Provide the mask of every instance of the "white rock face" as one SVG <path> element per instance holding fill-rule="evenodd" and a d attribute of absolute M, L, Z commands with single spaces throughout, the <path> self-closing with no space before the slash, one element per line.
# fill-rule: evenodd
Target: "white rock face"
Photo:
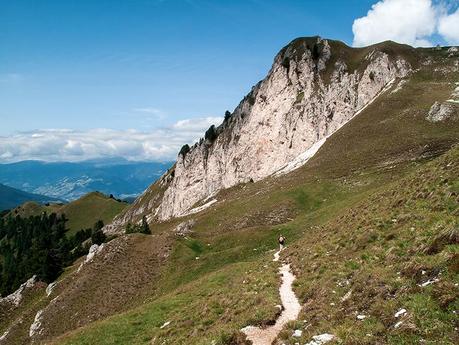
<path fill-rule="evenodd" d="M 34 319 L 34 321 L 31 325 L 29 331 L 29 337 L 32 337 L 41 333 L 42 332 L 41 321 L 43 310 L 39 310 L 41 311 L 38 311 Z"/>
<path fill-rule="evenodd" d="M 11 303 L 17 306 L 19 305 L 23 297 L 23 294 L 25 290 L 34 286 L 37 281 L 37 276 L 35 275 L 29 279 L 19 287 L 16 291 L 9 295 L 5 297 L 0 299 L 0 303 L 4 303 L 6 302 Z"/>
<path fill-rule="evenodd" d="M 57 282 L 56 281 L 51 283 L 47 286 L 46 291 L 46 295 L 49 296 L 50 296 L 53 290 L 57 284 Z"/>
<path fill-rule="evenodd" d="M 100 246 L 96 244 L 91 245 L 91 246 L 87 255 L 84 262 L 81 263 L 77 271 L 78 272 L 81 270 L 84 265 L 92 261 L 96 254 L 100 253 L 103 249 L 104 248 L 104 244 L 103 242 Z"/>
<path fill-rule="evenodd" d="M 177 236 L 184 237 L 192 233 L 194 231 L 192 230 L 195 223 L 195 221 L 193 220 L 188 220 L 179 224 L 175 227 L 174 232 Z"/>
<path fill-rule="evenodd" d="M 303 55 L 297 59 L 289 58 L 289 68 L 285 67 L 285 58 L 296 53 L 287 51 L 278 55 L 267 78 L 255 86 L 251 94 L 241 103 L 232 116 L 228 130 L 219 135 L 215 142 L 210 146 L 206 141 L 196 146 L 187 154 L 178 158 L 172 183 L 165 192 L 157 214 L 160 221 L 182 214 L 200 200 L 218 191 L 252 179 L 256 181 L 269 176 L 296 158 L 351 119 L 355 113 L 373 99 L 388 83 L 396 78 L 405 76 L 409 69 L 406 63 L 400 60 L 392 62 L 387 54 L 375 51 L 367 57 L 368 64 L 363 73 L 348 73 L 346 63 L 339 61 L 334 65 L 329 85 L 318 79 L 317 69 L 323 69 L 329 55 L 322 56 L 316 63 L 308 49 L 304 49 Z M 324 47 L 328 47 L 328 41 L 321 41 Z"/>
<path fill-rule="evenodd" d="M 449 118 L 454 112 L 453 106 L 447 103 L 445 103 L 435 102 L 430 109 L 428 114 L 426 118 L 429 121 L 434 123 L 437 122 L 443 121 Z"/>
<path fill-rule="evenodd" d="M 178 215 L 180 216 L 185 216 L 193 214 L 198 213 L 208 208 L 218 201 L 215 199 L 213 199 L 201 206 L 196 207 L 192 209 L 188 210 L 181 214 Z"/>
<path fill-rule="evenodd" d="M 274 174 L 275 176 L 279 176 L 283 174 L 285 174 L 294 170 L 300 167 L 305 164 L 308 160 L 314 156 L 320 148 L 325 142 L 327 138 L 322 138 L 322 139 L 313 144 L 312 146 L 288 163 Z"/>
<path fill-rule="evenodd" d="M 293 161 L 295 169 L 309 159 L 315 147 L 351 119 L 355 114 L 369 103 L 390 83 L 407 75 L 410 70 L 409 64 L 400 58 L 391 56 L 375 48 L 369 52 L 359 68 L 352 71 L 342 58 L 330 59 L 335 53 L 328 42 L 317 37 L 314 50 L 306 41 L 299 40 L 283 49 L 276 57 L 268 76 L 254 87 L 235 110 L 230 118 L 217 128 L 218 137 L 196 143 L 186 155 L 179 155 L 173 173 L 167 175 L 158 183 L 168 185 L 160 200 L 148 203 L 138 203 L 113 223 L 119 225 L 135 218 L 140 213 L 148 211 L 151 219 L 162 221 L 185 214 L 198 202 L 222 190 L 244 182 L 260 180 L 280 170 Z"/>
<path fill-rule="evenodd" d="M 92 261 L 95 255 L 103 249 L 104 244 L 100 245 L 100 246 L 96 244 L 92 244 L 90 248 L 85 260 L 85 263 Z"/>

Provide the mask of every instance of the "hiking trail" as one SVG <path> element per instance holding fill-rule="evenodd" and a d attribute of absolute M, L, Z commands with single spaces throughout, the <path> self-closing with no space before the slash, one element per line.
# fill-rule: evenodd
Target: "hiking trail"
<path fill-rule="evenodd" d="M 292 284 L 295 278 L 290 269 L 290 264 L 283 264 L 279 270 L 282 276 L 282 283 L 279 289 L 279 292 L 281 299 L 283 309 L 281 314 L 275 323 L 275 324 L 266 328 L 262 328 L 253 326 L 248 326 L 240 330 L 246 335 L 248 340 L 252 341 L 252 345 L 271 345 L 285 325 L 289 322 L 296 320 L 301 309 L 301 306 L 292 288 Z M 279 261 L 281 249 L 275 253 L 273 261 Z"/>

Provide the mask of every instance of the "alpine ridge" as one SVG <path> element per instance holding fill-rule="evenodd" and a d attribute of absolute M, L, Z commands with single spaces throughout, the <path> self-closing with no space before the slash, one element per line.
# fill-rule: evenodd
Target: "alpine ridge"
<path fill-rule="evenodd" d="M 164 221 L 170 218 L 194 213 L 193 206 L 201 206 L 198 211 L 216 201 L 210 198 L 221 190 L 241 183 L 260 180 L 276 173 L 287 172 L 302 165 L 312 153 L 318 150 L 325 139 L 345 124 L 390 86 L 407 77 L 415 67 L 415 48 L 388 42 L 364 48 L 351 48 L 340 42 L 315 37 L 295 39 L 278 53 L 266 78 L 253 87 L 232 113 L 227 115 L 221 126 L 209 128 L 204 138 L 190 148 L 186 145 L 179 153 L 176 164 L 154 185 L 138 198 L 132 207 L 118 217 L 105 231 L 118 233 L 127 222 L 138 222 L 141 216 L 146 215 L 149 221 Z"/>

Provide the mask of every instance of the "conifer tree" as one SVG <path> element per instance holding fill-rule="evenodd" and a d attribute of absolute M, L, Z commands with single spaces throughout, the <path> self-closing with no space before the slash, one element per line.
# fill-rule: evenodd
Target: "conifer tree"
<path fill-rule="evenodd" d="M 140 232 L 144 234 L 151 234 L 151 230 L 150 230 L 148 222 L 146 216 L 144 215 L 142 219 L 141 227 Z"/>

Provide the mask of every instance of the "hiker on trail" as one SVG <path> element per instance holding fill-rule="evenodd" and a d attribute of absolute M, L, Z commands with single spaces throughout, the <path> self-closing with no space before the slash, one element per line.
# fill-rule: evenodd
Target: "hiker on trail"
<path fill-rule="evenodd" d="M 284 248 L 285 240 L 284 236 L 282 235 L 280 235 L 278 239 L 279 244 L 280 248 L 280 251 Z"/>

